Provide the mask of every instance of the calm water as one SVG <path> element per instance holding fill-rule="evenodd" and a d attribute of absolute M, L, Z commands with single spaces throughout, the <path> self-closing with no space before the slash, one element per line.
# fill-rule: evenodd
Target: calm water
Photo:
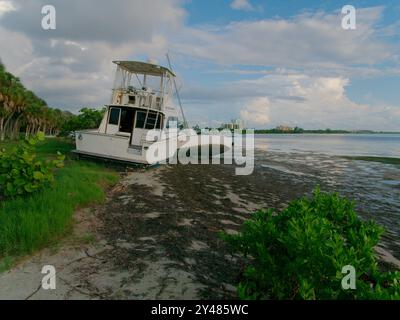
<path fill-rule="evenodd" d="M 272 135 L 256 135 L 256 146 L 265 150 L 288 152 L 315 152 L 333 155 L 347 155 L 370 156 L 393 157 L 400 157 L 400 134 L 310 134 L 274 134 Z"/>
<path fill-rule="evenodd" d="M 381 245 L 389 250 L 396 257 L 400 260 L 400 166 L 375 162 L 349 160 L 340 156 L 365 156 L 400 157 L 400 135 L 366 135 L 338 135 L 334 134 L 322 135 L 302 134 L 304 135 L 256 135 L 255 144 L 255 158 L 256 170 L 273 170 L 289 179 L 294 184 L 289 187 L 295 187 L 298 181 L 304 182 L 311 187 L 319 184 L 324 191 L 337 191 L 341 194 L 355 200 L 357 204 L 357 209 L 361 217 L 365 219 L 373 219 L 385 227 L 386 231 Z"/>

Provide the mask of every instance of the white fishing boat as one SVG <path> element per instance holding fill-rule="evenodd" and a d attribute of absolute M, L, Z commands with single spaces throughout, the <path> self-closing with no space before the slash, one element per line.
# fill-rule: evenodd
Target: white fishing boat
<path fill-rule="evenodd" d="M 164 161 L 174 156 L 179 148 L 179 139 L 177 139 L 177 130 L 171 130 L 178 122 L 178 111 L 173 102 L 173 90 L 175 89 L 178 97 L 184 125 L 186 123 L 174 78 L 175 74 L 168 68 L 156 64 L 134 61 L 114 61 L 117 67 L 110 105 L 106 105 L 106 112 L 98 129 L 77 131 L 75 135 L 76 145 L 74 152 L 80 155 L 104 158 L 113 160 L 143 164 L 152 164 Z M 200 139 L 194 139 L 191 144 L 201 144 Z M 190 148 L 190 141 L 185 145 Z"/>

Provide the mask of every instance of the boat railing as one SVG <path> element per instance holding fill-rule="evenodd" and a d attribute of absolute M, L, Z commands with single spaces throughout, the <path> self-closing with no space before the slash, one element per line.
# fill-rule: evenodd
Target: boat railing
<path fill-rule="evenodd" d="M 127 94 L 143 95 L 150 94 L 161 96 L 162 96 L 162 91 L 147 87 L 138 88 L 136 87 L 131 87 L 131 86 L 127 88 L 115 88 L 114 87 L 113 92 L 119 92 Z"/>
<path fill-rule="evenodd" d="M 130 105 L 136 105 L 142 107 L 149 108 L 153 110 L 162 110 L 163 99 L 162 92 L 153 90 L 148 90 L 133 88 L 135 89 L 113 89 L 113 91 L 111 103 L 121 105 L 119 104 L 123 104 L 123 96 L 134 96 L 134 102 L 130 103 L 124 103 Z M 130 99 L 128 97 L 128 102 Z"/>

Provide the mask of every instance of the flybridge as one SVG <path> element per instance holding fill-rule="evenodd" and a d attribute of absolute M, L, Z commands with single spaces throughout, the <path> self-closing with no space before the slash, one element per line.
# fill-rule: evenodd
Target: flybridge
<path fill-rule="evenodd" d="M 134 106 L 143 108 L 154 109 L 160 111 L 164 105 L 164 98 L 171 98 L 170 94 L 172 90 L 172 80 L 174 73 L 167 68 L 155 64 L 136 61 L 113 61 L 117 66 L 111 100 L 110 104 Z"/>
<path fill-rule="evenodd" d="M 137 61 L 112 61 L 121 68 L 129 72 L 140 74 L 146 74 L 156 76 L 160 76 L 164 75 L 168 73 L 173 76 L 175 76 L 175 74 L 169 69 L 165 67 L 159 65 Z"/>

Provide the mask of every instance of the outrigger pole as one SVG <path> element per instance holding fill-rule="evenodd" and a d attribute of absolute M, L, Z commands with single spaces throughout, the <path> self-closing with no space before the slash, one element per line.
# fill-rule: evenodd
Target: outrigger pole
<path fill-rule="evenodd" d="M 174 86 L 176 94 L 180 108 L 183 119 L 184 125 L 185 130 L 187 127 L 188 129 L 188 124 L 185 117 L 181 101 L 179 93 L 175 79 L 175 77 L 172 77 L 173 79 Z M 169 68 L 172 72 L 172 68 L 168 52 L 166 55 L 168 61 L 169 67 Z"/>

